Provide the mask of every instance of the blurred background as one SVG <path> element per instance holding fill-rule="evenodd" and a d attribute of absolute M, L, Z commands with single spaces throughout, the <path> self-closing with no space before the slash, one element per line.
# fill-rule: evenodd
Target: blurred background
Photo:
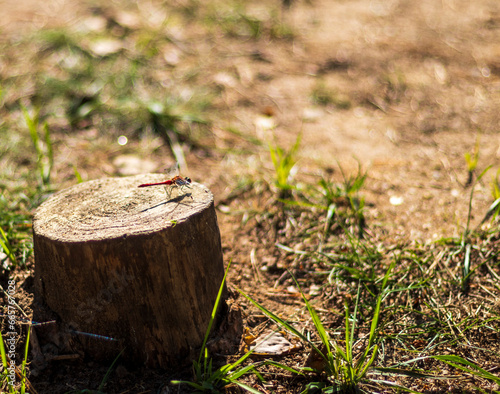
<path fill-rule="evenodd" d="M 0 76 L 0 170 L 3 210 L 34 207 L 47 191 L 63 188 L 81 180 L 161 171 L 179 164 L 181 173 L 211 187 L 220 201 L 238 189 L 268 183 L 273 189 L 276 176 L 268 146 L 289 149 L 301 137 L 294 173 L 305 182 L 313 183 L 342 163 L 349 172 L 361 165 L 371 174 L 365 185 L 385 220 L 400 231 L 413 218 L 415 235 L 427 237 L 445 221 L 462 220 L 463 186 L 468 183 L 469 167 L 463 156 L 478 150 L 484 168 L 498 157 L 500 47 L 498 43 L 500 16 L 497 3 L 484 0 L 471 4 L 466 1 L 319 1 L 177 1 L 115 2 L 55 0 L 42 3 L 26 0 L 2 2 Z M 485 185 L 484 198 L 478 193 L 476 203 L 489 203 L 492 185 Z M 390 198 L 404 205 L 404 209 L 390 203 Z"/>

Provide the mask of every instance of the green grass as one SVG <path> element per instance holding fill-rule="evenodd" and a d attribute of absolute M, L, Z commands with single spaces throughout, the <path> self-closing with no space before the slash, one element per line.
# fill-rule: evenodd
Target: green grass
<path fill-rule="evenodd" d="M 466 152 L 464 155 L 465 160 L 467 165 L 467 169 L 468 177 L 465 184 L 466 187 L 472 185 L 474 173 L 477 167 L 479 161 L 480 145 L 480 137 L 478 134 L 476 141 L 473 152 Z"/>
<path fill-rule="evenodd" d="M 180 141 L 195 143 L 199 136 L 207 134 L 207 110 L 211 107 L 215 91 L 208 86 L 197 83 L 200 69 L 195 65 L 169 81 L 170 86 L 164 87 L 165 82 L 158 76 L 165 65 L 158 61 L 162 55 L 161 48 L 176 41 L 165 32 L 171 22 L 167 19 L 162 27 L 145 26 L 138 34 L 125 30 L 114 40 L 128 48 L 105 55 L 99 55 L 94 52 L 93 45 L 109 37 L 110 31 L 94 32 L 86 34 L 68 29 L 41 31 L 22 44 L 30 47 L 31 61 L 39 64 L 38 69 L 25 80 L 10 78 L 4 90 L 14 89 L 16 85 L 33 84 L 34 92 L 25 107 L 38 109 L 28 111 L 16 102 L 5 103 L 13 110 L 21 107 L 38 154 L 38 161 L 42 178 L 46 184 L 53 163 L 44 162 L 53 157 L 49 137 L 53 134 L 54 122 L 59 128 L 63 119 L 71 130 L 80 130 L 92 127 L 106 130 L 107 134 L 119 133 L 131 136 L 153 130 L 163 134 L 165 128 L 181 134 Z M 15 125 L 7 116 L 5 126 Z M 43 151 L 43 143 L 47 149 Z"/>
<path fill-rule="evenodd" d="M 382 302 L 387 294 L 386 290 L 394 264 L 394 262 L 386 272 L 381 282 L 378 294 L 373 310 L 368 334 L 361 338 L 356 337 L 361 291 L 361 282 L 358 282 L 357 295 L 352 313 L 348 303 L 344 307 L 344 347 L 340 344 L 323 324 L 318 314 L 302 291 L 298 282 L 294 279 L 304 302 L 315 329 L 315 336 L 318 340 L 313 340 L 288 322 L 263 306 L 241 291 L 239 292 L 263 313 L 282 328 L 301 339 L 322 362 L 317 362 L 315 367 L 305 367 L 292 371 L 301 375 L 308 372 L 313 372 L 324 377 L 317 382 L 312 376 L 305 386 L 304 393 L 313 393 L 319 390 L 323 393 L 331 393 L 338 392 L 347 393 L 364 391 L 361 386 L 370 382 L 369 373 L 373 370 L 380 374 L 389 373 L 393 375 L 411 375 L 423 377 L 435 377 L 431 375 L 425 375 L 394 368 L 389 371 L 372 367 L 378 356 L 379 347 L 377 343 L 379 335 L 379 324 Z M 413 391 L 393 383 L 376 380 L 377 382 L 406 391 Z M 273 363 L 274 366 L 283 367 L 280 363 Z M 290 371 L 290 368 L 283 368 Z"/>
<path fill-rule="evenodd" d="M 291 197 L 291 192 L 293 188 L 292 181 L 292 171 L 298 160 L 298 156 L 297 156 L 300 145 L 301 137 L 301 132 L 297 137 L 297 138 L 293 146 L 287 151 L 276 144 L 274 146 L 269 143 L 269 150 L 275 173 L 275 185 L 278 189 L 279 193 L 279 199 L 286 199 Z"/>
<path fill-rule="evenodd" d="M 0 355 L 2 363 L 3 368 L 1 378 L 2 378 L 1 383 L 2 388 L 8 387 L 8 393 L 15 393 L 14 384 L 15 378 L 15 374 L 13 374 L 7 369 L 11 366 L 7 361 L 7 354 L 5 349 L 2 335 L 0 330 Z"/>
<path fill-rule="evenodd" d="M 248 4 L 240 0 L 222 2 L 216 1 L 210 3 L 203 14 L 206 25 L 209 29 L 216 31 L 221 31 L 227 38 L 248 39 L 256 41 L 263 39 L 265 40 L 280 39 L 293 39 L 296 35 L 293 27 L 285 22 L 280 16 L 279 9 L 274 7 L 269 8 L 266 12 L 254 13 L 249 12 L 248 8 Z"/>
<path fill-rule="evenodd" d="M 322 106 L 334 106 L 334 107 L 342 110 L 346 110 L 350 109 L 352 105 L 351 101 L 341 94 L 335 89 L 328 87 L 324 80 L 318 80 L 312 90 L 311 95 L 311 101 L 315 104 Z"/>
<path fill-rule="evenodd" d="M 289 162 L 295 164 L 296 159 L 288 159 L 280 161 L 273 160 L 276 172 L 276 179 L 283 181 L 277 181 L 276 185 L 282 184 L 280 195 L 287 193 L 286 197 L 291 197 L 291 189 L 295 191 L 298 197 L 296 200 L 286 199 L 281 200 L 288 205 L 308 209 L 318 209 L 326 211 L 326 219 L 324 223 L 322 237 L 328 238 L 334 227 L 343 231 L 347 227 L 351 227 L 353 218 L 357 228 L 357 238 L 364 238 L 366 228 L 365 207 L 365 199 L 361 192 L 368 174 L 367 172 L 363 170 L 359 162 L 357 174 L 346 174 L 340 163 L 338 164 L 343 180 L 339 182 L 322 177 L 316 185 L 302 185 L 298 186 L 290 184 L 292 182 L 285 182 L 285 179 L 290 180 L 285 175 L 289 174 Z M 293 151 L 292 158 L 296 156 L 298 152 Z M 298 146 L 294 146 L 292 150 L 298 149 Z"/>
<path fill-rule="evenodd" d="M 14 250 L 10 243 L 9 239 L 1 227 L 0 228 L 0 246 L 3 250 L 12 265 L 15 266 L 17 265 L 17 260 L 14 253 Z"/>
<path fill-rule="evenodd" d="M 423 246 L 415 250 L 404 244 L 393 247 L 394 261 L 382 280 L 376 276 L 377 269 L 371 276 L 352 268 L 354 264 L 363 262 L 366 252 L 371 256 L 367 266 L 375 267 L 385 260 L 386 250 L 375 254 L 365 246 L 357 251 L 346 265 L 337 262 L 344 257 L 344 253 L 330 258 L 336 264 L 329 277 L 331 285 L 338 289 L 352 289 L 351 283 L 358 283 L 353 312 L 346 304 L 344 311 L 344 325 L 343 336 L 345 345 L 341 346 L 332 331 L 328 330 L 296 281 L 298 287 L 314 326 L 316 342 L 310 337 L 287 321 L 244 294 L 247 299 L 274 322 L 301 339 L 324 360 L 320 375 L 328 377 L 327 381 L 315 380 L 313 376 L 308 377 L 305 392 L 317 390 L 324 392 L 349 392 L 370 391 L 369 387 L 387 386 L 397 390 L 415 392 L 406 385 L 396 384 L 393 380 L 395 376 L 415 381 L 460 379 L 460 374 L 444 376 L 439 372 L 442 367 L 437 364 L 422 370 L 422 363 L 429 363 L 433 360 L 446 363 L 457 369 L 494 382 L 500 378 L 461 354 L 472 345 L 469 339 L 481 332 L 488 332 L 495 337 L 500 331 L 500 315 L 491 304 L 483 302 L 477 311 L 486 308 L 491 317 L 485 320 L 469 314 L 463 315 L 460 305 L 450 305 L 446 299 L 462 289 L 460 262 L 465 255 L 456 252 L 456 244 L 446 244 L 432 251 Z M 381 365 L 377 354 L 394 345 L 400 348 L 401 357 L 405 354 L 411 357 L 391 365 Z M 445 257 L 449 259 L 445 266 L 452 266 L 453 262 L 458 262 L 457 270 L 448 272 L 446 270 L 429 272 L 428 266 Z M 468 259 L 488 253 L 488 245 L 479 246 L 485 239 L 470 239 L 475 246 L 470 248 Z M 369 330 L 361 342 L 354 341 L 354 333 L 359 332 L 358 321 L 369 325 Z M 479 264 L 475 271 L 492 262 L 493 257 Z M 449 351 L 450 346 L 455 350 L 454 354 L 443 354 L 442 350 Z M 425 349 L 417 350 L 414 343 L 422 343 Z M 369 297 L 377 299 L 375 305 L 370 307 Z M 300 374 L 307 373 L 307 369 L 302 368 L 294 371 Z M 313 254 L 301 251 L 301 256 L 313 257 Z M 359 311 L 371 310 L 371 318 Z M 489 352 L 486 347 L 476 349 L 481 352 Z M 384 307 L 382 300 L 389 300 L 390 304 Z M 294 251 L 290 248 L 285 248 L 289 253 Z M 360 289 L 366 289 L 361 297 Z M 352 349 L 358 350 L 355 357 Z M 447 283 L 439 287 L 437 283 Z M 356 240 L 360 243 L 367 243 L 362 240 Z"/>
<path fill-rule="evenodd" d="M 24 357 L 21 363 L 21 368 L 17 367 L 17 363 L 13 364 L 7 360 L 8 356 L 4 344 L 3 336 L 0 331 L 0 355 L 3 368 L 0 377 L 0 389 L 4 389 L 7 388 L 9 394 L 26 394 L 27 378 L 27 373 L 26 364 L 28 360 L 28 351 L 30 338 L 31 326 L 28 326 L 26 341 L 24 349 Z M 21 379 L 20 383 L 17 380 L 19 375 Z M 15 371 L 11 375 L 12 367 Z M 14 361 L 18 360 L 14 357 Z"/>
<path fill-rule="evenodd" d="M 500 188 L 499 179 L 500 169 L 498 169 L 490 182 L 491 192 L 492 197 L 494 201 L 493 202 L 488 209 L 478 227 L 490 220 L 493 220 L 497 218 L 500 212 Z"/>
<path fill-rule="evenodd" d="M 477 376 L 483 379 L 489 380 L 498 385 L 500 384 L 500 377 L 493 374 L 487 371 L 480 367 L 476 364 L 465 359 L 461 357 L 452 355 L 442 355 L 438 356 L 433 356 L 433 358 L 437 360 L 442 361 L 453 367 L 457 369 L 465 372 L 469 374 Z M 499 391 L 494 391 L 497 393 Z"/>
<path fill-rule="evenodd" d="M 252 352 L 247 353 L 236 361 L 217 368 L 213 366 L 213 360 L 209 355 L 206 346 L 212 327 L 217 315 L 225 285 L 226 278 L 230 265 L 228 264 L 215 302 L 201 348 L 198 360 L 193 360 L 193 372 L 194 374 L 193 381 L 183 381 L 175 380 L 170 383 L 177 385 L 184 384 L 189 386 L 198 392 L 217 393 L 221 392 L 226 386 L 233 384 L 253 393 L 259 393 L 259 391 L 252 388 L 238 380 L 245 374 L 252 373 L 261 379 L 263 379 L 252 363 L 243 367 L 242 365 Z"/>
<path fill-rule="evenodd" d="M 32 247 L 31 218 L 27 208 L 31 206 L 32 200 L 25 195 L 4 193 L 4 195 L 0 194 L 0 249 L 6 256 L 0 263 L 0 272 L 4 270 L 9 270 L 17 266 L 25 267 L 33 253 Z M 20 199 L 16 201 L 10 200 L 16 198 Z"/>
<path fill-rule="evenodd" d="M 38 169 L 40 181 L 40 189 L 49 188 L 52 169 L 54 165 L 54 155 L 50 133 L 50 132 L 47 122 L 44 122 L 42 126 L 40 126 L 39 113 L 38 109 L 33 116 L 29 112 L 25 107 L 21 107 L 24 117 L 37 157 L 36 164 Z M 41 127 L 43 130 L 43 143 L 39 137 Z"/>
<path fill-rule="evenodd" d="M 246 298 L 272 320 L 307 343 L 326 362 L 322 373 L 329 377 L 328 382 L 315 381 L 307 378 L 306 390 L 324 390 L 321 392 L 347 392 L 385 385 L 397 390 L 415 392 L 407 386 L 396 384 L 393 379 L 397 374 L 405 379 L 421 380 L 457 379 L 461 375 L 440 376 L 440 365 L 422 370 L 421 363 L 434 361 L 445 362 L 457 369 L 494 382 L 499 378 L 462 355 L 468 346 L 473 346 L 470 337 L 483 330 L 494 336 L 500 332 L 500 315 L 491 303 L 485 302 L 475 308 L 479 311 L 486 308 L 492 316 L 484 320 L 464 312 L 461 305 L 451 305 L 449 300 L 455 297 L 457 292 L 468 295 L 473 282 L 477 288 L 476 276 L 483 277 L 486 268 L 493 278 L 490 285 L 500 291 L 495 281 L 500 279 L 496 257 L 500 251 L 491 247 L 499 235 L 496 229 L 486 232 L 471 229 L 473 189 L 470 194 L 467 219 L 461 237 L 444 240 L 440 243 L 423 245 L 395 244 L 378 244 L 369 239 L 354 235 L 346 221 L 342 221 L 339 212 L 339 201 L 346 199 L 354 213 L 357 207 L 351 202 L 359 196 L 367 176 L 359 167 L 357 174 L 348 176 L 342 169 L 343 185 L 321 179 L 317 189 L 295 188 L 302 200 L 286 202 L 293 208 L 288 214 L 297 217 L 300 211 L 306 220 L 296 224 L 297 234 L 288 234 L 289 241 L 276 243 L 282 251 L 294 257 L 294 271 L 308 282 L 318 283 L 320 277 L 328 276 L 328 284 L 319 281 L 325 291 L 330 286 L 337 291 L 353 293 L 353 283 L 358 283 L 354 317 L 360 311 L 372 310 L 370 334 L 363 351 L 354 358 L 350 352 L 355 348 L 351 337 L 356 330 L 356 318 L 351 318 L 349 308 L 345 309 L 344 326 L 345 347 L 338 347 L 301 290 L 303 298 L 316 330 L 316 338 L 320 339 L 321 348 L 302 332 L 275 313 L 259 304 L 245 294 Z M 408 355 L 417 356 L 407 361 L 390 365 L 377 365 L 376 352 L 395 345 Z M 392 271 L 390 285 L 384 279 L 383 292 L 378 288 L 380 268 L 392 253 L 398 268 Z M 375 308 L 366 302 L 366 294 L 373 296 L 384 293 L 387 298 L 392 298 L 393 306 L 381 308 L 378 297 Z M 292 244 L 312 235 L 320 241 L 317 248 L 297 248 Z M 373 328 L 380 324 L 380 314 L 388 316 L 382 323 L 384 335 L 377 337 L 377 345 L 373 344 Z M 313 272 L 300 270 L 301 262 L 308 261 L 318 268 Z M 326 222 L 322 232 L 317 219 L 321 211 L 326 211 Z M 494 202 L 481 223 L 491 219 L 498 204 Z M 454 354 L 448 356 L 441 353 L 448 346 L 456 347 Z M 359 284 L 363 284 L 364 300 L 360 306 Z M 487 167 L 474 181 L 479 182 L 491 167 Z M 333 225 L 342 231 L 324 231 Z M 489 352 L 485 343 L 478 351 Z M 299 369 L 294 372 L 302 374 L 307 370 Z M 364 312 L 360 319 L 366 321 L 367 317 Z M 497 298 L 491 292 L 489 297 Z"/>

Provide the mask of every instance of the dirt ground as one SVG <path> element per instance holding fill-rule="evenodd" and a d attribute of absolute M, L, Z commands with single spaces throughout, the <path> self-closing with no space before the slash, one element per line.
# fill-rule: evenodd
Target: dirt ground
<path fill-rule="evenodd" d="M 368 201 L 374 205 L 374 213 L 385 226 L 423 240 L 438 236 L 455 234 L 465 221 L 469 192 L 463 188 L 468 176 L 464 153 L 473 151 L 476 140 L 480 136 L 480 166 L 495 165 L 499 152 L 498 123 L 499 46 L 496 34 L 500 22 L 499 9 L 495 2 L 439 1 L 327 1 L 297 2 L 281 16 L 297 36 L 289 40 L 262 39 L 257 41 L 223 36 L 211 43 L 198 35 L 196 29 L 176 32 L 193 53 L 186 57 L 187 64 L 201 58 L 203 73 L 209 83 L 220 84 L 222 90 L 213 121 L 217 129 L 236 123 L 243 132 L 265 139 L 272 133 L 284 146 L 291 145 L 302 129 L 303 135 L 298 172 L 314 176 L 326 168 L 336 168 L 337 161 L 351 169 L 357 167 L 357 159 L 370 174 L 367 183 Z M 33 30 L 77 25 L 90 19 L 90 5 L 68 1 L 54 1 L 41 6 L 37 1 L 4 2 L 1 6 L 5 16 L 0 25 L 4 37 L 26 34 Z M 199 179 L 215 190 L 220 200 L 229 192 L 219 185 L 231 183 L 220 177 L 236 167 L 227 159 L 210 164 L 209 174 L 200 170 Z M 318 85 L 349 103 L 347 109 L 335 102 L 320 107 L 311 100 L 311 92 Z M 245 5 L 246 13 L 266 21 L 275 4 L 257 2 Z M 488 178 L 475 196 L 473 213 L 482 212 L 490 197 Z M 141 22 L 154 14 L 156 3 L 139 9 Z M 268 131 L 261 117 L 271 110 L 273 129 Z M 190 172 L 206 166 L 207 161 L 192 160 Z M 398 206 L 389 204 L 391 196 L 403 197 Z M 240 163 L 241 170 L 251 172 L 250 163 Z"/>
<path fill-rule="evenodd" d="M 184 149 L 190 177 L 208 186 L 215 195 L 225 258 L 235 263 L 228 282 L 256 296 L 267 294 L 269 306 L 286 313 L 296 310 L 295 302 L 272 295 L 281 276 L 253 269 L 283 264 L 283 254 L 272 250 L 277 240 L 270 236 L 270 224 L 246 221 L 248 212 L 272 211 L 276 190 L 273 183 L 274 171 L 267 145 L 276 143 L 288 149 L 301 133 L 295 179 L 305 184 L 316 184 L 322 176 L 342 181 L 339 165 L 347 174 L 355 174 L 359 164 L 368 177 L 360 193 L 364 196 L 368 234 L 377 234 L 376 238 L 426 244 L 439 238 L 460 236 L 466 226 L 472 189 L 471 228 L 479 224 L 491 202 L 500 152 L 500 39 L 500 2 L 489 0 L 468 1 L 462 0 L 295 0 L 288 9 L 277 1 L 259 1 L 239 4 L 246 16 L 262 22 L 258 36 L 252 37 L 237 24 L 230 29 L 216 24 L 208 31 L 200 21 L 211 6 L 223 14 L 234 2 L 202 2 L 179 0 L 167 5 L 154 1 L 127 4 L 54 0 L 43 1 L 0 1 L 2 43 L 10 42 L 9 57 L 0 58 L 0 74 L 4 80 L 30 74 L 29 53 L 14 49 L 17 42 L 42 29 L 97 30 L 110 19 L 138 32 L 145 26 L 159 26 L 170 10 L 196 8 L 200 18 L 186 25 L 173 23 L 164 31 L 172 38 L 171 44 L 161 48 L 163 60 L 152 72 L 164 90 L 181 90 L 191 84 L 217 90 L 210 109 L 210 135 L 201 136 L 197 144 Z M 60 189 L 74 183 L 71 164 L 75 164 L 86 179 L 160 171 L 176 161 L 167 146 L 151 136 L 140 141 L 131 138 L 127 152 L 115 145 L 105 150 L 97 146 L 112 143 L 121 130 L 110 130 L 109 136 L 85 127 L 71 133 L 53 133 L 57 151 L 54 176 Z M 93 365 L 76 373 L 63 385 L 68 391 L 82 381 L 98 381 L 107 368 Z M 479 181 L 469 185 L 465 153 L 473 153 L 478 141 L 479 159 L 476 176 L 490 164 L 494 167 Z M 165 376 L 143 371 L 144 391 L 137 386 L 129 392 L 150 392 Z M 6 103 L 29 98 L 35 87 L 22 82 L 17 93 L 8 92 Z M 60 392 L 46 387 L 43 375 L 32 378 L 38 393 Z M 197 66 L 195 81 L 182 80 L 182 88 L 175 77 Z M 123 367 L 121 379 L 129 384 L 135 377 Z M 273 33 L 274 25 L 287 26 L 292 33 Z M 255 184 L 254 190 L 233 194 L 242 185 Z M 61 370 L 69 374 L 73 367 L 66 363 Z M 245 317 L 259 320 L 248 309 Z M 51 382 L 62 372 L 51 371 Z M 127 392 L 122 387 L 111 392 Z M 274 392 L 287 392 L 282 386 Z"/>

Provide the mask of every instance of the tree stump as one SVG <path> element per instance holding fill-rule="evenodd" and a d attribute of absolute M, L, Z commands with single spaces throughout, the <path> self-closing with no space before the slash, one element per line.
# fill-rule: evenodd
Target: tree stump
<path fill-rule="evenodd" d="M 35 264 L 35 302 L 44 305 L 57 315 L 58 329 L 73 334 L 70 345 L 96 359 L 108 359 L 116 357 L 121 349 L 126 348 L 126 358 L 153 367 L 168 367 L 187 356 L 191 350 L 201 346 L 224 273 L 220 236 L 212 193 L 201 184 L 193 183 L 189 189 L 174 188 L 169 199 L 163 186 L 137 188 L 140 183 L 165 181 L 166 177 L 160 173 L 122 178 L 102 179 L 79 184 L 57 193 L 37 208 L 33 222 Z"/>

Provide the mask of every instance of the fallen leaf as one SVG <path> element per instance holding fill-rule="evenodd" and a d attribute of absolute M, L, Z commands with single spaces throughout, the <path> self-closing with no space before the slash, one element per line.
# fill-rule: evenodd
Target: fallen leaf
<path fill-rule="evenodd" d="M 270 356 L 280 356 L 288 353 L 296 348 L 293 344 L 286 339 L 281 332 L 264 331 L 259 337 L 255 338 L 253 344 L 249 346 L 249 350 L 254 352 L 253 355 Z"/>

